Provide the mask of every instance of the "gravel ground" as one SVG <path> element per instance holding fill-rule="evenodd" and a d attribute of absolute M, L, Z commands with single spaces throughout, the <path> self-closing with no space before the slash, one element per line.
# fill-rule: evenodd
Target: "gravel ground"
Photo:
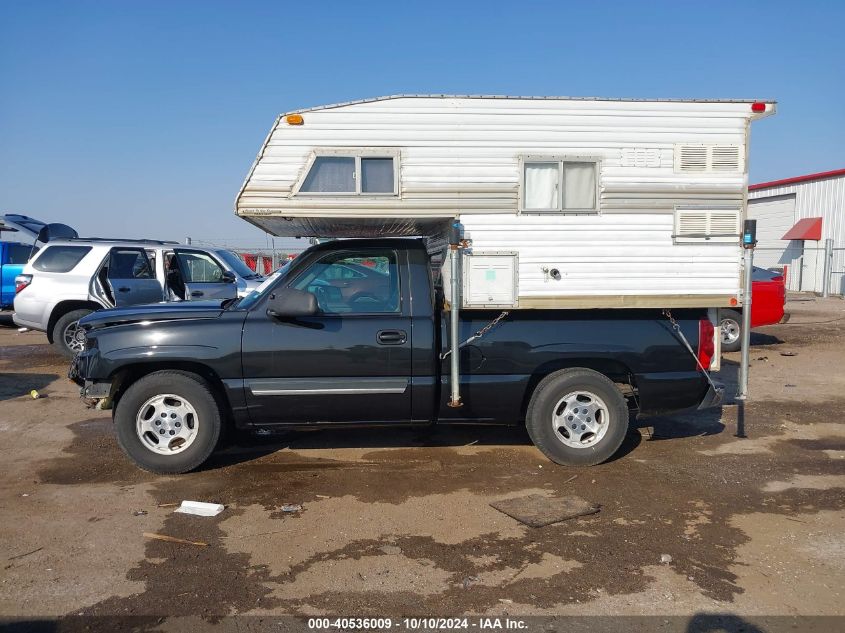
<path fill-rule="evenodd" d="M 244 440 L 220 453 L 202 471 L 178 477 L 161 477 L 137 470 L 117 448 L 109 413 L 87 410 L 66 375 L 66 363 L 52 352 L 43 335 L 0 323 L 0 513 L 0 616 L 39 617 L 78 614 L 97 616 L 200 616 L 208 620 L 235 614 L 455 615 L 460 614 L 686 615 L 718 612 L 738 615 L 845 615 L 845 301 L 816 299 L 789 302 L 790 323 L 759 329 L 753 338 L 750 400 L 743 413 L 747 438 L 736 437 L 738 406 L 641 420 L 614 461 L 585 470 L 554 466 L 530 445 L 524 430 L 497 428 L 329 430 Z M 550 496 L 576 494 L 602 507 L 597 514 L 541 528 L 529 528 L 488 506 L 491 501 L 531 493 Z M 226 510 L 214 519 L 175 514 L 173 505 L 184 499 L 220 502 Z M 735 385 L 738 353 L 724 356 L 721 380 Z M 146 531 L 209 544 L 205 547 L 145 539 Z M 288 503 L 302 505 L 301 512 L 281 511 Z M 47 396 L 34 400 L 27 395 L 32 388 Z"/>

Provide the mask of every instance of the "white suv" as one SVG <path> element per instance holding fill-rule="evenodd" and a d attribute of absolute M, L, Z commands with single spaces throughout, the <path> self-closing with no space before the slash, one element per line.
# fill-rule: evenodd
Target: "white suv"
<path fill-rule="evenodd" d="M 16 280 L 16 289 L 14 322 L 21 326 L 46 332 L 49 340 L 62 353 L 71 356 L 82 349 L 83 339 L 77 336 L 79 319 L 99 309 L 169 301 L 219 300 L 245 294 L 261 283 L 262 279 L 228 251 L 223 256 L 215 249 L 181 245 L 177 243 L 148 240 L 109 240 L 84 238 L 50 241 L 26 266 Z"/>

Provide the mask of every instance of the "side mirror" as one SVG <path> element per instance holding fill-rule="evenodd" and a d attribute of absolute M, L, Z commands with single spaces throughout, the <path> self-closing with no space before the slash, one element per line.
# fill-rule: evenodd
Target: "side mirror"
<path fill-rule="evenodd" d="M 318 307 L 316 296 L 312 293 L 305 291 L 288 288 L 284 288 L 277 291 L 269 297 L 267 313 L 274 318 L 291 318 L 317 315 Z"/>
<path fill-rule="evenodd" d="M 235 275 L 232 271 L 223 271 L 222 278 L 221 278 L 223 283 L 236 283 L 237 279 Z"/>

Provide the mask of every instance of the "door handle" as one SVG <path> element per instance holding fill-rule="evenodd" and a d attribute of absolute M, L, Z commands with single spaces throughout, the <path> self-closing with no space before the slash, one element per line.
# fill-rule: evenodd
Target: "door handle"
<path fill-rule="evenodd" d="M 117 289 L 120 292 L 129 292 L 132 290 L 128 287 L 121 287 Z"/>
<path fill-rule="evenodd" d="M 407 340 L 407 332 L 400 330 L 383 330 L 378 332 L 377 337 L 378 343 L 382 345 L 403 345 Z"/>
<path fill-rule="evenodd" d="M 200 297 L 204 295 L 205 294 L 201 291 L 197 290 L 196 291 L 192 291 L 191 294 L 192 297 Z"/>

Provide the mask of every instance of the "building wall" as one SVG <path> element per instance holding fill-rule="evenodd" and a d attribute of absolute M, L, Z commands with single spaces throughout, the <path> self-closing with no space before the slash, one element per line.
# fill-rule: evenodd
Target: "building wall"
<path fill-rule="evenodd" d="M 832 239 L 835 248 L 845 249 L 845 176 L 829 178 L 749 191 L 749 217 L 758 219 L 758 225 L 781 224 L 782 205 L 777 204 L 777 200 L 786 200 L 794 196 L 794 207 L 792 224 L 803 218 L 822 217 L 822 240 L 818 242 L 807 241 L 804 245 L 804 261 L 798 261 L 801 256 L 800 242 L 789 242 L 781 240 L 775 243 L 760 244 L 763 249 L 758 260 L 764 267 L 787 264 L 797 273 L 796 266 L 803 265 L 805 276 L 810 274 L 815 281 L 812 287 L 799 287 L 799 276 L 793 273 L 788 280 L 790 290 L 812 290 L 820 293 L 823 288 L 823 259 L 820 252 L 812 249 L 823 249 L 825 239 Z M 845 294 L 845 272 L 832 274 L 831 291 L 837 294 Z M 835 250 L 832 265 L 833 271 L 845 271 L 845 250 Z M 780 247 L 780 252 L 769 251 L 765 246 Z"/>

